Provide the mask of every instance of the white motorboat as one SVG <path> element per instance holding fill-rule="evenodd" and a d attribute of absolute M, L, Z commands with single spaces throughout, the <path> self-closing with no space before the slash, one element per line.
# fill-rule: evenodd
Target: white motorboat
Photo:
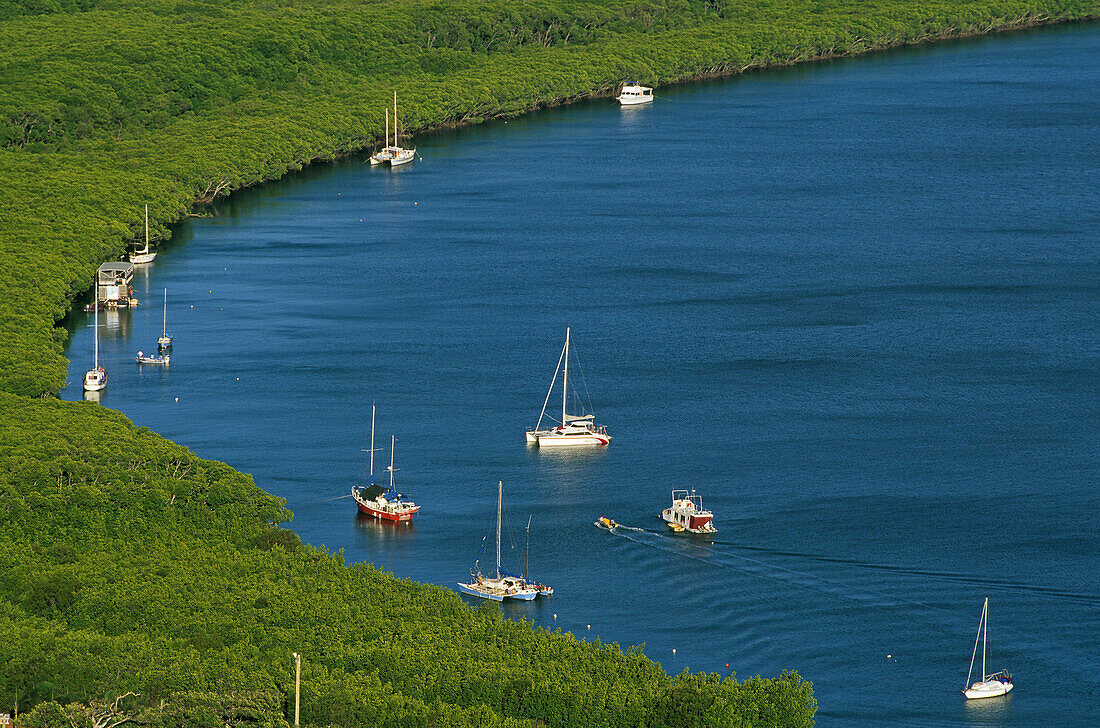
<path fill-rule="evenodd" d="M 620 94 L 616 97 L 621 106 L 627 106 L 638 105 L 653 102 L 653 88 L 642 86 L 633 82 L 625 82 L 622 87 Z"/>
<path fill-rule="evenodd" d="M 173 345 L 173 338 L 166 333 L 166 287 L 164 290 L 164 309 L 162 323 L 162 335 L 158 339 L 158 350 L 163 351 L 172 347 Z"/>
<path fill-rule="evenodd" d="M 144 247 L 130 252 L 129 257 L 130 262 L 136 264 L 146 264 L 152 262 L 158 254 L 150 249 L 148 217 L 148 204 L 145 207 L 145 242 Z"/>
<path fill-rule="evenodd" d="M 471 572 L 471 580 L 467 583 L 459 582 L 458 587 L 463 593 L 496 601 L 503 601 L 504 599 L 533 600 L 540 594 L 540 586 L 530 585 L 524 577 L 515 576 L 501 570 L 501 525 L 502 503 L 502 480 L 498 484 L 498 496 L 496 538 L 496 569 L 495 576 L 486 576 L 481 573 L 478 560 Z"/>
<path fill-rule="evenodd" d="M 570 329 L 567 328 L 566 340 L 539 418 L 535 428 L 526 432 L 526 443 L 540 447 L 599 446 L 607 446 L 612 439 L 604 426 L 599 426 L 594 423 L 594 415 L 590 413 L 575 415 L 568 415 L 570 340 Z M 556 427 L 542 428 L 543 420 L 548 419 L 547 410 L 548 403 L 558 378 L 558 371 L 562 371 L 562 414 L 560 423 Z"/>
<path fill-rule="evenodd" d="M 387 469 L 389 473 L 389 488 L 374 483 L 373 476 L 375 408 L 372 404 L 372 424 L 370 458 L 369 487 L 353 486 L 351 492 L 360 512 L 378 519 L 396 523 L 403 522 L 411 525 L 412 518 L 422 507 L 412 502 L 404 500 L 400 493 L 395 493 L 394 474 L 397 470 L 394 466 L 394 452 L 395 436 L 391 436 L 391 455 L 390 464 Z"/>
<path fill-rule="evenodd" d="M 106 385 L 107 375 L 105 368 L 101 367 L 98 361 L 98 333 L 99 329 L 98 320 L 99 305 L 94 306 L 94 355 L 93 368 L 87 371 L 84 376 L 83 383 L 84 390 L 90 392 L 97 392 L 104 389 Z M 96 290 L 96 298 L 97 304 L 99 292 L 97 279 Z"/>
<path fill-rule="evenodd" d="M 135 358 L 138 364 L 147 364 L 168 366 L 170 362 L 170 355 L 166 353 L 155 355 L 146 355 L 143 351 L 139 351 Z"/>
<path fill-rule="evenodd" d="M 979 699 L 997 697 L 1007 694 L 1013 689 L 1013 676 L 1004 670 L 991 674 L 986 674 L 986 653 L 988 618 L 988 597 L 984 601 L 967 680 L 968 687 L 962 691 L 967 699 Z M 977 645 L 980 639 L 983 650 L 983 658 L 981 668 L 982 679 L 971 684 L 971 678 L 976 658 Z"/>
<path fill-rule="evenodd" d="M 713 512 L 702 508 L 701 497 L 693 490 L 672 490 L 672 505 L 662 511 L 661 517 L 674 532 L 688 532 L 698 534 L 710 534 L 717 533 L 717 528 L 712 524 Z"/>
<path fill-rule="evenodd" d="M 389 145 L 389 118 L 387 109 L 386 126 L 386 146 L 370 157 L 371 165 L 386 164 L 392 167 L 412 162 L 416 154 L 416 149 L 407 149 L 400 146 L 398 140 L 399 128 L 397 110 L 397 94 L 395 90 L 394 95 L 394 129 L 393 144 Z"/>

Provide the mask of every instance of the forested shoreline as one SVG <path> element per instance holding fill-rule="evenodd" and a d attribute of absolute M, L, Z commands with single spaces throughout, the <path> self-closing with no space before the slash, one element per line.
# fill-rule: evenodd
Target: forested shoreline
<path fill-rule="evenodd" d="M 283 504 L 227 465 L 208 461 L 98 405 L 56 400 L 66 383 L 65 330 L 56 325 L 90 284 L 97 264 L 117 257 L 137 232 L 147 203 L 156 238 L 166 239 L 171 224 L 193 213 L 196 204 L 377 143 L 394 90 L 401 94 L 403 123 L 413 132 L 500 117 L 610 92 L 625 77 L 656 85 L 1001 30 L 1100 17 L 1100 1 L 925 2 L 832 0 L 759 0 L 737 4 L 714 0 L 454 0 L 315 3 L 97 0 L 0 0 L 0 176 L 7 188 L 0 207 L 0 593 L 0 712 L 19 709 L 25 726 L 71 726 L 111 712 L 146 725 L 285 726 L 293 717 L 293 650 L 305 654 L 302 716 L 308 725 L 811 726 L 816 705 L 810 684 L 794 673 L 742 681 L 705 674 L 670 676 L 637 649 L 591 643 L 504 620 L 490 607 L 471 609 L 450 590 L 411 583 L 304 544 L 284 526 L 292 517 Z"/>

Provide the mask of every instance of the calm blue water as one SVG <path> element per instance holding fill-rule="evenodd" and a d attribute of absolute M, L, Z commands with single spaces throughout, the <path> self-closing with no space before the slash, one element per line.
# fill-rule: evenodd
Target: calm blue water
<path fill-rule="evenodd" d="M 105 318 L 103 350 L 111 381 L 101 401 L 204 456 L 228 462 L 288 501 L 301 537 L 405 577 L 451 587 L 468 573 L 490 521 L 500 478 L 514 543 L 532 516 L 531 571 L 558 589 L 548 602 L 503 606 L 509 615 L 592 639 L 638 645 L 673 673 L 684 669 L 771 675 L 792 667 L 815 683 L 821 726 L 1032 726 L 1089 724 L 1100 709 L 1100 404 L 1100 26 L 1046 30 L 661 90 L 652 107 L 624 110 L 603 100 L 415 140 L 423 159 L 399 171 L 373 170 L 360 159 L 319 167 L 229 199 L 212 218 L 188 221 L 134 286 L 146 306 Z M 605 452 L 555 453 L 527 450 L 522 432 L 536 420 L 568 325 L 572 327 L 594 409 L 616 439 Z M 395 432 L 401 490 L 425 506 L 414 527 L 391 528 L 357 518 L 347 488 L 365 476 L 371 402 L 378 402 L 379 446 Z M 1012 668 L 1018 687 L 1009 698 L 968 706 L 960 697 L 985 596 L 990 597 L 991 668 Z M 665 534 L 657 517 L 673 488 L 698 488 L 721 530 L 714 543 Z M 131 357 L 156 345 L 165 285 L 176 349 L 170 371 L 139 370 Z M 74 313 L 69 398 L 76 398 L 91 349 L 90 316 Z M 600 514 L 645 530 L 610 534 L 591 525 Z"/>

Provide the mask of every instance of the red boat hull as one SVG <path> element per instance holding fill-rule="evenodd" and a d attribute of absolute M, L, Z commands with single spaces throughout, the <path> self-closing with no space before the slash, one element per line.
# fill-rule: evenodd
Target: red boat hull
<path fill-rule="evenodd" d="M 360 511 L 365 514 L 379 519 L 394 522 L 412 521 L 413 516 L 419 511 L 420 506 L 401 510 L 396 512 L 389 512 L 373 508 L 361 502 L 357 504 Z"/>

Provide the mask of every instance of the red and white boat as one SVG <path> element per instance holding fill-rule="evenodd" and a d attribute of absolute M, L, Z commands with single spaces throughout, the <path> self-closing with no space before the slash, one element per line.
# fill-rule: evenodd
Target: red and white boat
<path fill-rule="evenodd" d="M 399 492 L 387 498 L 387 494 L 394 493 L 394 449 L 395 437 L 391 435 L 391 459 L 389 467 L 389 487 L 378 485 L 373 482 L 374 428 L 375 411 L 372 405 L 372 430 L 370 456 L 370 476 L 371 482 L 369 486 L 353 486 L 351 492 L 360 512 L 378 519 L 393 522 L 411 522 L 414 515 L 420 510 L 420 506 L 410 501 L 405 501 Z"/>
<path fill-rule="evenodd" d="M 712 524 L 713 513 L 702 507 L 701 496 L 697 495 L 694 490 L 672 490 L 672 505 L 661 512 L 661 517 L 674 532 L 687 532 L 699 534 L 710 534 L 717 533 L 717 528 Z"/>

